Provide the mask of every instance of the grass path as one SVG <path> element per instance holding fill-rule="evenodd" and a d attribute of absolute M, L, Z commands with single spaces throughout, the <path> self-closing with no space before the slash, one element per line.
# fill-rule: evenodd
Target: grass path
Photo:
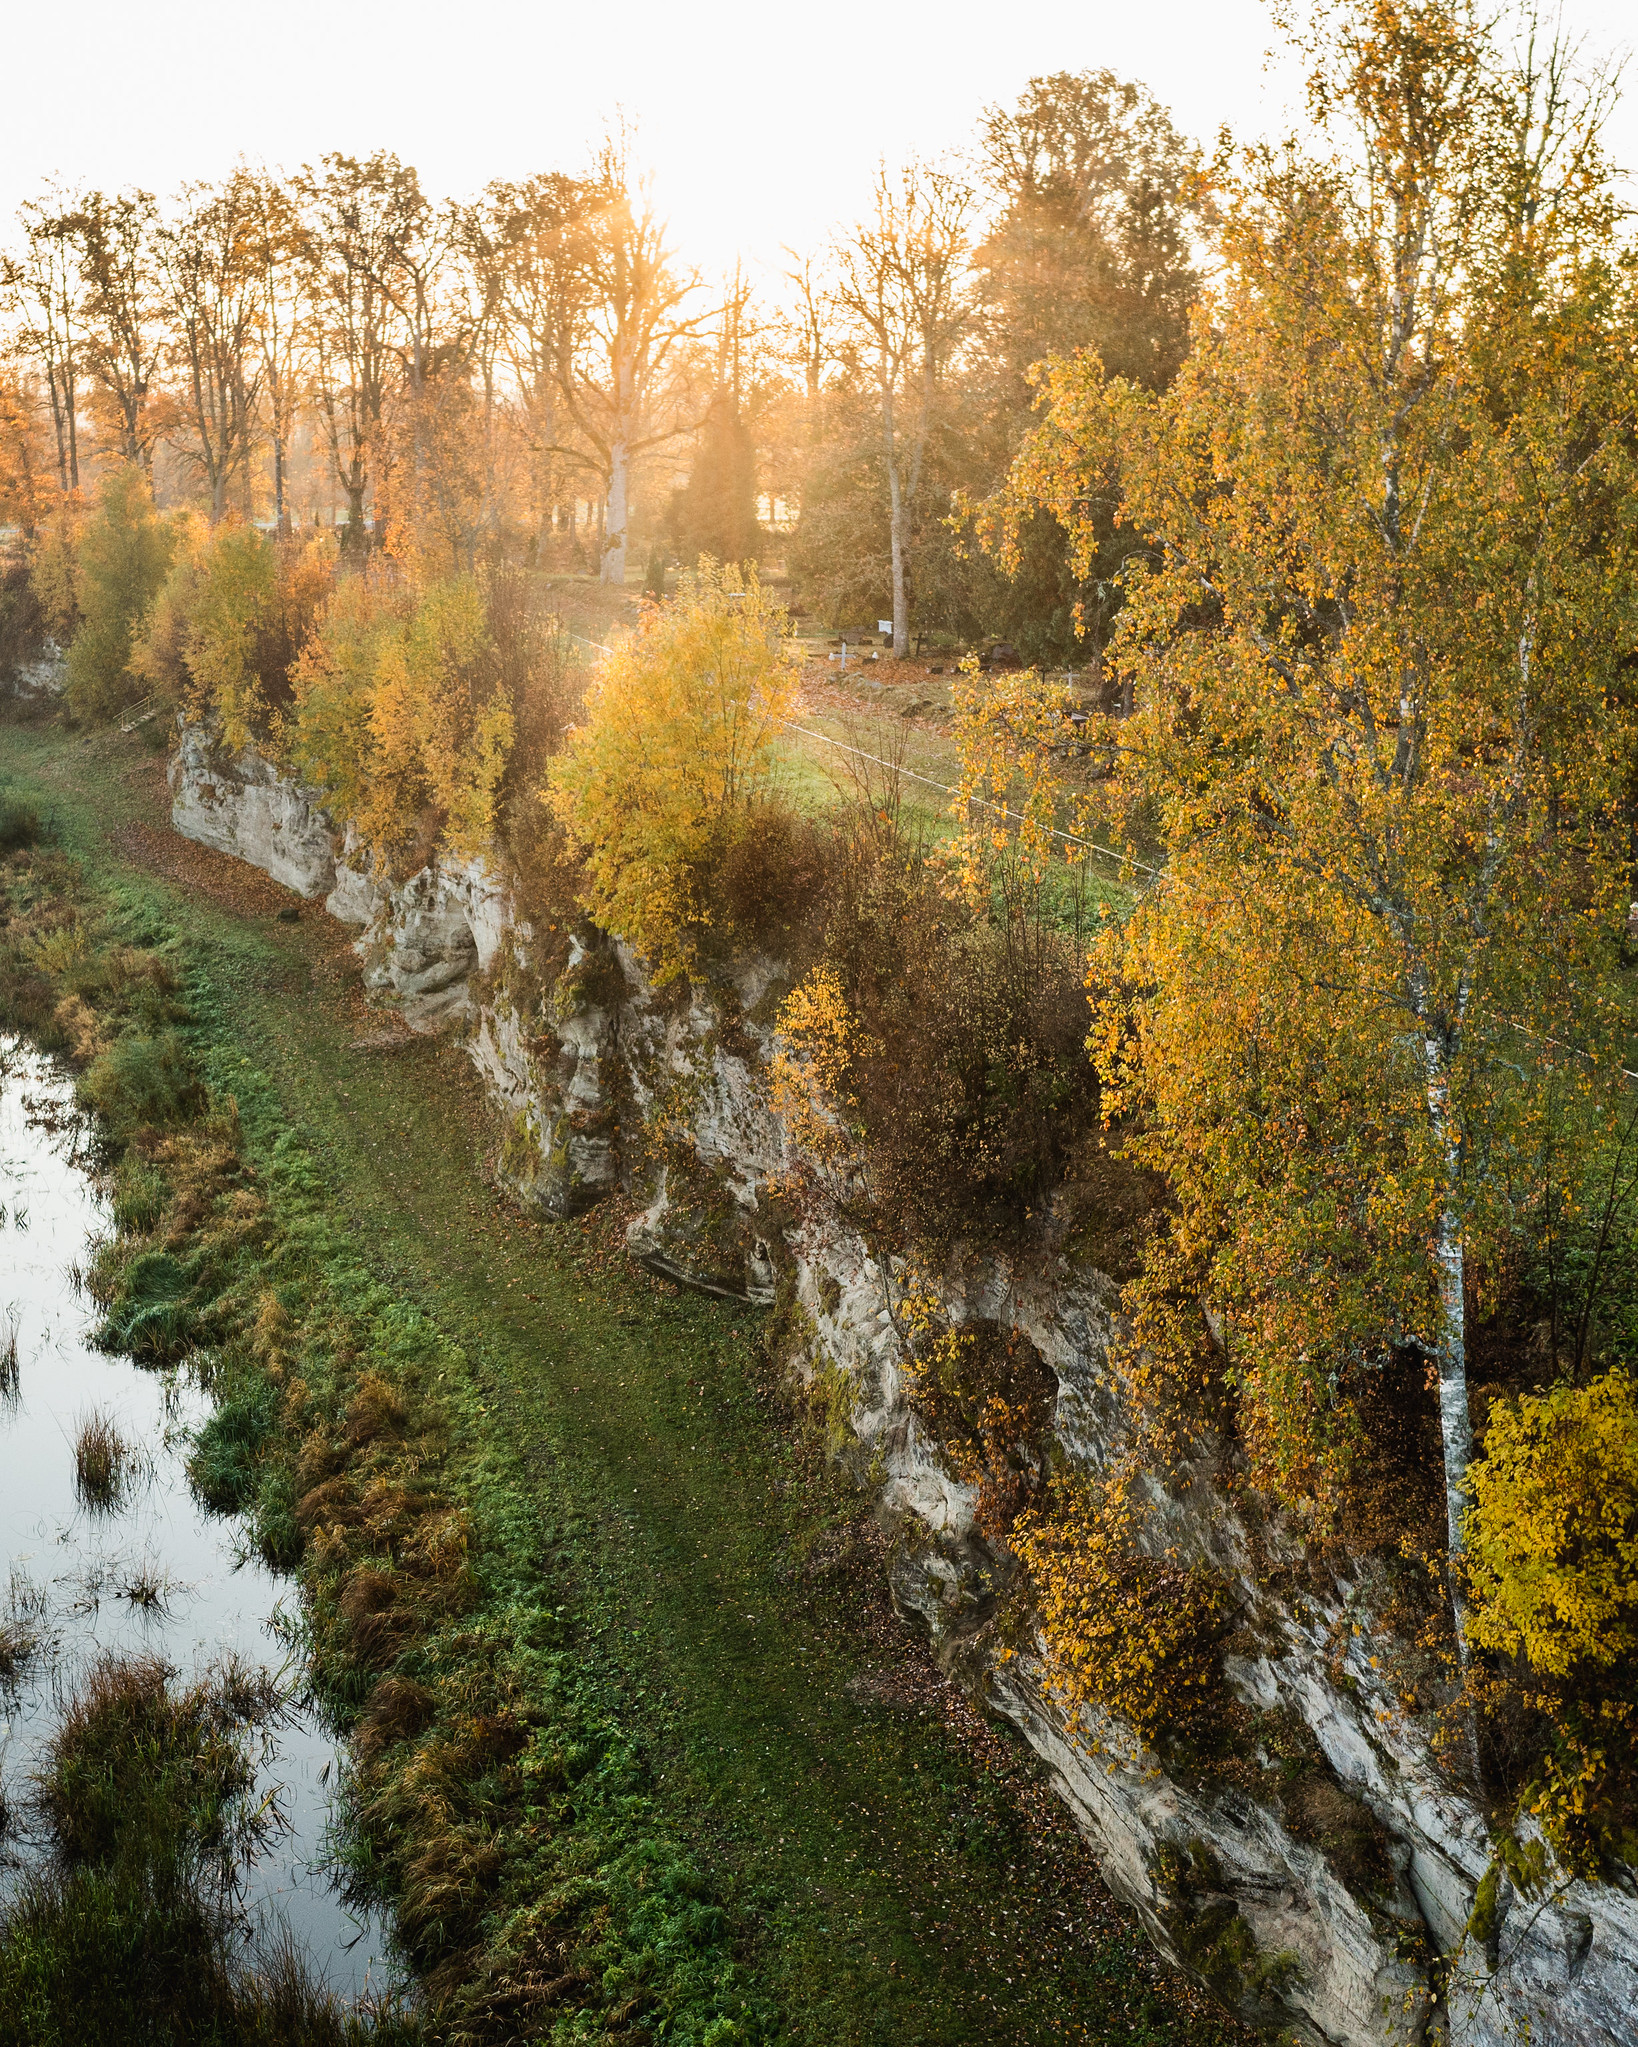
<path fill-rule="evenodd" d="M 579 1641 L 650 1746 L 662 1801 L 747 1927 L 748 1958 L 788 2016 L 790 2038 L 814 2047 L 1035 2042 L 1207 2043 L 1231 2037 L 1158 1967 L 1097 1882 L 1094 1865 L 1016 1738 L 983 1722 L 933 1671 L 918 1635 L 885 1602 L 881 1538 L 768 1382 L 758 1316 L 653 1281 L 624 1260 L 613 1214 L 560 1226 L 521 1218 L 479 1176 L 497 1134 L 463 1053 L 444 1043 L 361 1050 L 373 1027 L 344 935 L 312 905 L 280 922 L 295 899 L 252 872 L 169 834 L 161 762 L 134 740 L 0 727 L 0 773 L 41 798 L 61 844 L 189 932 L 219 1072 L 231 1040 L 248 1122 L 294 1122 L 329 1175 L 334 1204 L 382 1274 L 436 1316 L 467 1355 L 471 1381 L 450 1391 L 477 1484 L 527 1497 L 542 1532 L 541 1567 L 570 1588 Z"/>

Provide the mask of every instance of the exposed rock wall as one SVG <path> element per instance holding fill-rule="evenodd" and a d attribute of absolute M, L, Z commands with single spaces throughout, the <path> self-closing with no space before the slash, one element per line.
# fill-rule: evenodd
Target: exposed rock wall
<path fill-rule="evenodd" d="M 1098 1852 L 1111 1888 L 1135 1908 L 1159 1948 L 1249 2018 L 1305 2041 L 1351 2047 L 1448 2037 L 1470 2047 L 1625 2047 L 1638 2038 L 1638 1886 L 1564 1881 L 1529 1899 L 1503 1885 L 1483 1942 L 1466 1932 L 1492 1849 L 1483 1815 L 1440 1770 L 1424 1723 L 1404 1712 L 1383 1674 L 1362 1583 L 1291 1599 L 1265 1591 L 1239 1510 L 1205 1481 L 1153 1492 L 1155 1540 L 1210 1563 L 1234 1583 L 1252 1651 L 1227 1659 L 1254 1751 L 1296 1734 L 1337 1833 L 1371 1845 L 1363 1866 L 1294 1814 L 1272 1752 L 1234 1785 L 1180 1782 L 1119 1725 L 1067 1727 L 1029 1652 L 1002 1648 L 1017 1567 L 978 1534 L 975 1490 L 953 1475 L 910 1409 L 901 1367 L 897 1280 L 825 1199 L 783 1200 L 797 1166 L 763 1085 L 780 983 L 777 962 L 757 959 L 684 996 L 658 995 L 624 945 L 584 929 L 549 979 L 532 966 L 533 938 L 487 863 L 438 861 L 397 885 L 376 874 L 358 840 L 253 754 L 225 762 L 197 726 L 185 732 L 171 775 L 177 829 L 250 860 L 357 927 L 368 983 L 416 1028 L 457 1028 L 510 1124 L 499 1167 L 521 1200 L 566 1217 L 622 1187 L 645 1202 L 628 1233 L 633 1254 L 658 1272 L 754 1303 L 780 1300 L 791 1365 L 823 1399 L 848 1456 L 894 1534 L 894 1596 L 925 1619 L 942 1662 L 1025 1733 Z M 1108 1357 L 1118 1304 L 1112 1282 L 1050 1241 L 1027 1263 L 978 1246 L 953 1259 L 939 1284 L 952 1320 L 991 1320 L 1027 1334 L 1056 1380 L 1055 1453 L 1094 1470 L 1120 1455 L 1125 1421 Z"/>

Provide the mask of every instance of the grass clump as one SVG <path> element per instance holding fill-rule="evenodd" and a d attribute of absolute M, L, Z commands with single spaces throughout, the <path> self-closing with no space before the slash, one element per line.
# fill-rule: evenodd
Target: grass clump
<path fill-rule="evenodd" d="M 254 1505 L 260 1484 L 259 1455 L 278 1419 L 278 1392 L 269 1381 L 242 1385 L 222 1398 L 200 1430 L 189 1463 L 189 1478 L 197 1494 L 214 1512 L 245 1512 Z"/>
<path fill-rule="evenodd" d="M 266 1820 L 248 1821 L 244 1806 L 255 1776 L 244 1745 L 246 1733 L 276 1717 L 277 1699 L 266 1674 L 232 1662 L 192 1687 L 174 1687 L 170 1668 L 156 1655 L 99 1659 L 61 1716 L 38 1787 L 38 1801 L 58 1853 L 67 1864 L 111 1864 L 123 1856 L 152 1858 L 161 1851 L 214 1859 L 224 1875 L 266 1836 Z"/>
<path fill-rule="evenodd" d="M 0 1312 L 0 1406 L 14 1404 L 19 1396 L 20 1384 L 20 1366 L 19 1353 L 20 1327 L 16 1309 L 9 1307 Z"/>
<path fill-rule="evenodd" d="M 162 1130 L 177 1127 L 195 1118 L 205 1106 L 204 1092 L 188 1048 L 178 1032 L 169 1029 L 156 1035 L 129 1035 L 97 1056 L 82 1077 L 78 1089 L 84 1105 L 98 1116 L 100 1126 L 115 1149 L 123 1149 L 139 1130 Z"/>
<path fill-rule="evenodd" d="M 37 844 L 43 835 L 38 809 L 0 789 L 0 853 L 8 853 Z"/>
<path fill-rule="evenodd" d="M 343 2008 L 312 1983 L 286 1940 L 261 1951 L 246 1942 L 234 1902 L 239 1873 L 275 1825 L 264 1803 L 256 1803 L 250 1737 L 280 1713 L 279 1695 L 266 1673 L 232 1661 L 185 1687 L 158 1657 L 107 1657 L 97 1661 L 67 1705 L 33 1787 L 33 1816 L 47 1852 L 10 1895 L 0 1918 L 0 2039 L 44 2047 L 121 2047 L 131 2042 L 197 2042 L 210 2047 L 361 2047 L 365 2041 L 403 2047 L 421 2037 L 415 2025 L 393 2017 L 378 2025 Z"/>
<path fill-rule="evenodd" d="M 82 1505 L 96 1512 L 111 1512 L 119 1503 L 128 1482 L 132 1458 L 131 1448 L 112 1419 L 98 1410 L 80 1417 L 74 1437 L 75 1488 Z"/>

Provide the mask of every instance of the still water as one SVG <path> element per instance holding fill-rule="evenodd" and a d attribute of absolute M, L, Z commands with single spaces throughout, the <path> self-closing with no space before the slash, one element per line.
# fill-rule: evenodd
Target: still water
<path fill-rule="evenodd" d="M 16 1335 L 18 1374 L 0 1376 L 0 1621 L 20 1624 L 37 1645 L 13 1685 L 0 1684 L 0 1781 L 15 1811 L 62 1700 L 99 1652 L 157 1652 L 186 1681 L 231 1651 L 299 1686 L 300 1660 L 294 1642 L 295 1590 L 248 1553 L 240 1526 L 199 1506 L 184 1471 L 192 1433 L 209 1411 L 209 1401 L 185 1371 L 154 1372 L 90 1347 L 98 1315 L 76 1279 L 111 1220 L 87 1155 L 87 1132 L 74 1110 L 72 1082 L 33 1049 L 0 1035 L 0 1355 Z M 316 1978 L 347 1999 L 380 1994 L 397 1983 L 382 1922 L 349 1906 L 330 1877 L 325 1850 L 332 1825 L 337 1749 L 315 1713 L 299 1711 L 259 1740 L 258 1800 L 272 1790 L 283 1823 L 247 1874 L 244 1903 L 252 1928 L 288 1927 Z M 109 1418 L 136 1452 L 132 1477 L 108 1511 L 87 1511 L 76 1491 L 74 1441 L 81 1419 L 95 1412 Z"/>

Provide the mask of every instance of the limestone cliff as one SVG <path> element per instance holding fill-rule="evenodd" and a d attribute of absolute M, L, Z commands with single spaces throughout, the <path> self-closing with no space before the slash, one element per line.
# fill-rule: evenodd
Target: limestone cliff
<path fill-rule="evenodd" d="M 1492 1851 L 1484 1817 L 1440 1769 L 1423 1722 L 1403 1709 L 1381 1669 L 1392 1647 L 1375 1618 L 1369 1567 L 1298 1596 L 1270 1591 L 1269 1550 L 1298 1549 L 1288 1531 L 1249 1531 L 1237 1506 L 1201 1476 L 1153 1491 L 1153 1539 L 1208 1562 L 1233 1583 L 1241 1612 L 1226 1677 L 1245 1714 L 1248 1753 L 1232 1784 L 1168 1771 L 1123 1727 L 1070 1727 L 1043 1685 L 1012 1558 L 977 1532 L 974 1490 L 954 1475 L 907 1401 L 896 1263 L 881 1259 L 824 1197 L 786 1198 L 800 1162 L 768 1104 L 765 1075 L 782 981 L 777 961 L 753 959 L 682 995 L 656 993 L 626 946 L 582 928 L 559 971 L 544 973 L 496 865 L 437 861 L 397 884 L 375 872 L 355 838 L 254 754 L 226 760 L 197 725 L 184 730 L 171 773 L 176 828 L 256 864 L 355 926 L 369 984 L 416 1028 L 457 1028 L 509 1123 L 499 1169 L 521 1200 L 565 1217 L 621 1188 L 644 1204 L 628 1232 L 633 1255 L 674 1279 L 777 1309 L 789 1367 L 822 1398 L 837 1442 L 894 1533 L 893 1593 L 924 1618 L 943 1664 L 1025 1733 L 1097 1850 L 1111 1888 L 1135 1908 L 1160 1949 L 1253 2021 L 1306 2041 L 1347 2047 L 1448 2036 L 1466 2047 L 1621 2047 L 1638 2039 L 1638 1885 L 1565 1881 L 1526 1899 L 1503 1881 L 1483 1936 L 1467 1931 Z M 1116 1287 L 1050 1226 L 1028 1257 L 971 1244 L 937 1278 L 949 1318 L 1023 1331 L 1057 1383 L 1047 1453 L 1098 1470 L 1120 1455 L 1126 1424 L 1108 1352 L 1118 1310 Z"/>

